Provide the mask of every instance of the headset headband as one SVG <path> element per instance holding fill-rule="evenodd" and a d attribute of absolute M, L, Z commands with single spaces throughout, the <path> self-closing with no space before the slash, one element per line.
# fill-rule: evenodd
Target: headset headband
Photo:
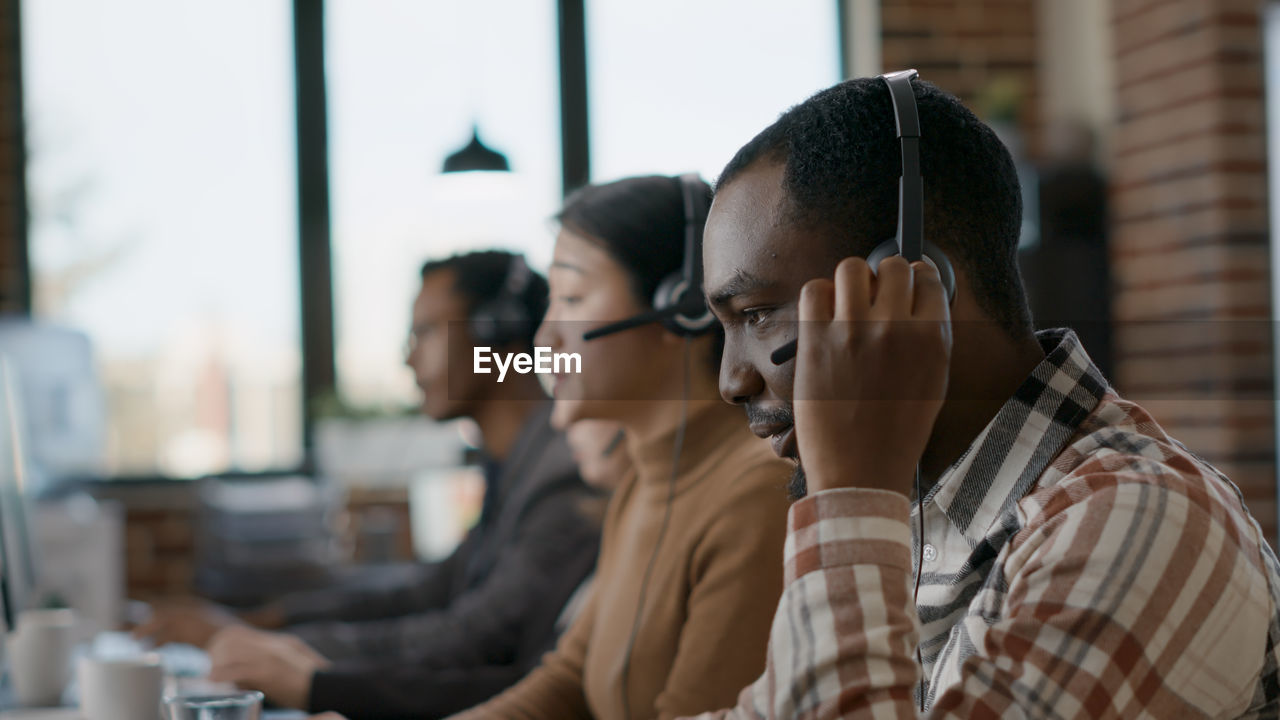
<path fill-rule="evenodd" d="M 920 168 L 919 149 L 920 127 L 914 91 L 910 81 L 919 76 L 915 68 L 879 76 L 889 88 L 894 111 L 897 133 L 901 145 L 902 169 L 899 185 L 899 214 L 896 238 L 900 253 L 909 263 L 922 259 L 924 249 L 923 234 L 923 185 Z"/>
<path fill-rule="evenodd" d="M 696 291 L 701 298 L 702 286 L 701 247 L 701 236 L 703 232 L 703 224 L 699 219 L 705 220 L 706 215 L 705 198 L 699 191 L 701 182 L 697 173 L 689 173 L 680 176 L 680 183 L 683 196 L 683 206 L 685 217 L 685 241 L 682 273 L 686 283 L 686 291 Z"/>

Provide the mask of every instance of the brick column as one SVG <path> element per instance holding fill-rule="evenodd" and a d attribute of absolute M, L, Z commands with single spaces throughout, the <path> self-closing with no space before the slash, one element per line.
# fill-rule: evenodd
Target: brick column
<path fill-rule="evenodd" d="M 1033 0 L 881 0 L 881 11 L 883 67 L 887 71 L 916 67 L 924 79 L 957 96 L 987 121 L 1012 119 L 1019 126 L 1028 142 L 1028 150 L 1034 153 L 1040 124 L 1038 95 L 1037 6 Z M 1015 118 L 989 117 L 996 95 L 1002 95 L 1015 104 Z"/>
<path fill-rule="evenodd" d="M 1112 8 L 1117 117 L 1111 166 L 1113 302 L 1117 359 L 1114 382 L 1121 392 L 1143 403 L 1174 436 L 1216 465 L 1242 488 L 1251 511 L 1275 542 L 1276 502 L 1266 150 L 1260 3 L 1256 0 L 1114 0 Z"/>

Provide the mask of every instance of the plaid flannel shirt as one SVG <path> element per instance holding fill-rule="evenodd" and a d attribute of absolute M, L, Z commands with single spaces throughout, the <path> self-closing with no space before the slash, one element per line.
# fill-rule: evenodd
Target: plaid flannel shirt
<path fill-rule="evenodd" d="M 1047 356 L 970 447 L 925 497 L 924 547 L 914 535 L 918 511 L 899 493 L 847 488 L 818 493 L 791 507 L 785 556 L 786 588 L 774 620 L 766 673 L 740 695 L 738 707 L 701 718 L 1086 717 L 1090 718 L 1277 717 L 1280 705 L 1280 566 L 1233 483 L 1166 434 L 1143 409 L 1116 396 L 1069 330 L 1040 333 Z M 917 553 L 924 558 L 917 601 L 913 601 Z"/>

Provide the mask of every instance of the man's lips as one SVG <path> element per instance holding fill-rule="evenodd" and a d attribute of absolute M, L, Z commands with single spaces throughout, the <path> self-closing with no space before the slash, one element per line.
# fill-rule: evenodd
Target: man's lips
<path fill-rule="evenodd" d="M 797 459 L 797 448 L 794 435 L 794 426 L 790 424 L 775 424 L 753 423 L 750 428 L 754 434 L 761 438 L 768 438 L 775 454 L 781 458 Z"/>

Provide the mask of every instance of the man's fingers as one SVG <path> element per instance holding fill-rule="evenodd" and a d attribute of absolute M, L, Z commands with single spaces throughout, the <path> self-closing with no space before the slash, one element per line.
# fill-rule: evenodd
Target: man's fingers
<path fill-rule="evenodd" d="M 243 663 L 239 662 L 229 662 L 224 659 L 212 662 L 210 667 L 209 680 L 213 682 L 237 682 L 242 674 L 243 667 Z"/>
<path fill-rule="evenodd" d="M 269 675 L 269 661 L 248 649 L 237 649 L 237 651 L 217 658 L 211 657 L 210 673 L 209 679 L 216 682 L 232 682 L 236 683 L 253 682 L 265 675 Z"/>
<path fill-rule="evenodd" d="M 255 653 L 254 642 L 255 638 L 251 635 L 242 632 L 236 627 L 231 627 L 218 632 L 210 641 L 208 651 L 211 659 L 216 661 L 220 660 L 227 661 Z"/>
<path fill-rule="evenodd" d="M 931 263 L 919 261 L 911 265 L 914 275 L 914 299 L 911 314 L 915 319 L 930 321 L 944 321 L 949 319 L 949 308 L 946 290 L 941 280 L 938 270 Z"/>
<path fill-rule="evenodd" d="M 872 315 L 877 318 L 890 320 L 906 318 L 910 316 L 913 297 L 913 275 L 911 267 L 902 256 L 891 256 L 880 263 L 877 270 L 875 293 L 872 305 Z"/>
<path fill-rule="evenodd" d="M 879 281 L 864 259 L 859 257 L 850 257 L 841 261 L 836 269 L 834 281 L 835 289 L 835 306 L 834 321 L 853 321 L 864 320 L 868 318 L 873 299 L 878 291 Z"/>
<path fill-rule="evenodd" d="M 830 322 L 833 318 L 836 293 L 834 284 L 830 281 L 823 279 L 815 279 L 807 282 L 802 288 L 799 301 L 799 319 L 802 323 L 811 322 Z"/>

